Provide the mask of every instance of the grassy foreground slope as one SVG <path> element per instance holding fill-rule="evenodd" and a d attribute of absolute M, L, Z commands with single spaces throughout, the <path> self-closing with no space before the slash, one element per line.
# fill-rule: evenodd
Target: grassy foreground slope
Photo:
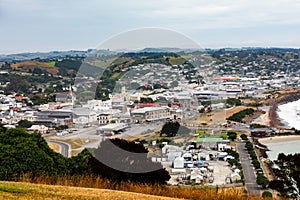
<path fill-rule="evenodd" d="M 77 199 L 83 199 L 87 200 L 94 199 L 108 200 L 115 199 L 132 199 L 142 200 L 146 199 L 161 200 L 170 200 L 176 198 L 163 197 L 151 195 L 136 193 L 120 191 L 104 189 L 97 189 L 77 187 L 63 186 L 58 186 L 38 184 L 26 183 L 16 182 L 12 182 L 0 181 L 0 199 L 17 199 L 23 200 L 46 199 L 50 200 L 63 199 L 68 199 L 72 200 Z"/>

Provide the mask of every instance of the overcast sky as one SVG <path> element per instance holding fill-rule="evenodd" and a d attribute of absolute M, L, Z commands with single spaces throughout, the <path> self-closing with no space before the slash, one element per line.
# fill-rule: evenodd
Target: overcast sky
<path fill-rule="evenodd" d="M 183 34 L 197 42 L 202 48 L 237 47 L 247 46 L 266 47 L 300 47 L 300 0 L 0 0 L 0 25 L 1 29 L 0 48 L 0 53 L 9 53 L 43 51 L 95 48 L 104 41 L 122 32 L 145 27 L 153 27 L 170 29 Z"/>

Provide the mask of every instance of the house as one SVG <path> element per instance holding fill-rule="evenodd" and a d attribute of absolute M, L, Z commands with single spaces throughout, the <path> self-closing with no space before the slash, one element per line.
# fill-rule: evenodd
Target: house
<path fill-rule="evenodd" d="M 184 167 L 184 162 L 185 162 L 183 157 L 179 157 L 175 158 L 175 159 L 173 163 L 173 168 L 178 169 L 183 169 Z"/>
<path fill-rule="evenodd" d="M 196 184 L 200 184 L 204 179 L 204 178 L 201 172 L 194 170 L 196 171 L 192 171 L 190 176 L 190 180 L 196 183 Z"/>
<path fill-rule="evenodd" d="M 238 173 L 234 172 L 230 174 L 231 183 L 232 182 L 236 182 L 241 180 L 241 177 Z"/>
<path fill-rule="evenodd" d="M 180 104 L 180 107 L 190 109 L 192 104 L 192 98 L 188 96 L 177 96 L 174 98 L 174 102 Z"/>
<path fill-rule="evenodd" d="M 112 114 L 106 113 L 101 113 L 103 114 L 99 114 L 97 117 L 97 119 L 100 125 L 104 125 L 109 124 L 112 119 Z"/>
<path fill-rule="evenodd" d="M 181 157 L 182 153 L 181 151 L 170 151 L 172 152 L 168 152 L 167 155 L 167 160 L 170 161 L 174 161 L 177 157 Z"/>
<path fill-rule="evenodd" d="M 55 101 L 58 102 L 72 102 L 72 94 L 68 93 L 56 93 Z"/>
<path fill-rule="evenodd" d="M 218 151 L 224 151 L 228 149 L 231 149 L 231 146 L 227 144 L 221 143 L 220 143 L 216 146 L 218 146 Z"/>
<path fill-rule="evenodd" d="M 43 125 L 32 125 L 29 129 L 28 127 L 28 131 L 33 132 L 37 132 L 43 134 L 45 134 L 49 132 L 49 128 Z"/>

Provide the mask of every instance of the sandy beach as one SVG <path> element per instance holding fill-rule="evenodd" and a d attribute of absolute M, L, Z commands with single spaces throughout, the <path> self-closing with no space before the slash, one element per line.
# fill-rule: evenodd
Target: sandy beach
<path fill-rule="evenodd" d="M 265 144 L 276 143 L 288 142 L 293 141 L 300 140 L 300 135 L 291 135 L 289 136 L 279 136 L 264 138 L 258 140 L 261 144 Z"/>

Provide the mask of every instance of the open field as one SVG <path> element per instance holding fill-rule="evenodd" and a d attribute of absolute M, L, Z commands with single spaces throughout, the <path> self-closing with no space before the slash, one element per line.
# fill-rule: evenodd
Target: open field
<path fill-rule="evenodd" d="M 203 123 L 212 123 L 216 125 L 219 124 L 226 122 L 226 118 L 227 118 L 236 113 L 247 108 L 252 108 L 254 107 L 242 106 L 238 106 L 228 109 L 224 109 L 212 112 L 213 113 L 209 113 L 201 114 L 199 118 L 198 117 L 198 122 Z"/>
<path fill-rule="evenodd" d="M 61 177 L 51 178 L 42 176 L 44 177 L 38 177 L 33 183 L 29 183 L 30 180 L 25 177 L 22 180 L 26 182 L 14 182 L 0 181 L 0 199 L 20 199 L 24 200 L 39 199 L 50 199 L 48 200 L 57 199 L 99 199 L 103 200 L 108 199 L 153 199 L 157 200 L 180 199 L 194 199 L 209 200 L 213 199 L 218 200 L 257 200 L 263 198 L 256 196 L 251 196 L 244 193 L 243 187 L 239 188 L 219 188 L 217 191 L 215 188 L 203 187 L 185 187 L 153 186 L 145 184 L 121 183 L 116 184 L 110 181 L 103 179 L 89 176 L 67 177 Z M 45 185 L 50 183 L 55 185 L 47 185 Z"/>
<path fill-rule="evenodd" d="M 56 66 L 55 65 L 55 61 L 51 61 L 49 62 L 43 62 L 46 64 L 52 67 Z"/>
<path fill-rule="evenodd" d="M 69 200 L 78 199 L 83 199 L 87 200 L 92 199 L 106 200 L 115 199 L 134 199 L 140 200 L 148 199 L 161 200 L 176 199 L 174 198 L 162 197 L 158 196 L 136 193 L 120 191 L 103 189 L 82 188 L 78 187 L 62 186 L 57 186 L 37 184 L 28 183 L 12 182 L 0 182 L 0 199 L 19 199 L 23 200 L 42 199 L 54 200 L 59 199 L 71 199 Z"/>

